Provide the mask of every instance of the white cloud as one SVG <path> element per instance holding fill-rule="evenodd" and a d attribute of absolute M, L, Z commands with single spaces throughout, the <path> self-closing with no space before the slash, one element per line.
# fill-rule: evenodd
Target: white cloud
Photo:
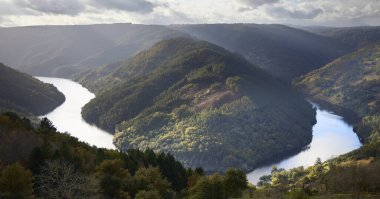
<path fill-rule="evenodd" d="M 51 14 L 72 15 L 76 15 L 83 11 L 85 7 L 82 3 L 77 0 L 16 0 L 15 2 L 17 6 L 21 7 L 20 8 L 36 12 Z"/>
<path fill-rule="evenodd" d="M 54 24 L 81 24 L 104 23 L 119 23 L 126 22 L 156 24 L 191 23 L 281 23 L 303 25 L 327 25 L 338 26 L 361 25 L 380 25 L 380 0 L 374 0 L 265 0 L 155 0 L 0 0 L 0 14 L 3 19 L 0 23 L 0 26 L 10 26 Z"/>
<path fill-rule="evenodd" d="M 278 2 L 281 0 L 237 0 L 240 2 L 252 8 L 256 8 L 263 5 L 268 4 L 273 4 Z"/>
<path fill-rule="evenodd" d="M 119 10 L 131 12 L 145 13 L 149 13 L 153 11 L 153 9 L 155 6 L 152 2 L 144 0 L 93 0 L 89 3 L 96 7 L 101 9 L 102 8 Z"/>

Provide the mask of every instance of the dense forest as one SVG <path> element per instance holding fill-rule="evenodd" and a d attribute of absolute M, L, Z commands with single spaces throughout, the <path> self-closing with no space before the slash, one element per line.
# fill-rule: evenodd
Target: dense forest
<path fill-rule="evenodd" d="M 55 108 L 59 105 L 63 103 L 65 99 L 64 95 L 60 92 L 52 85 L 44 83 L 36 79 L 31 76 L 24 73 L 19 72 L 11 68 L 0 63 L 0 112 L 8 111 L 12 110 L 25 115 L 39 115 L 47 113 Z"/>
<path fill-rule="evenodd" d="M 260 178 L 256 186 L 248 183 L 246 175 L 243 171 L 231 168 L 223 174 L 214 173 L 206 176 L 202 168 L 187 169 L 170 154 L 162 153 L 155 153 L 151 150 L 142 151 L 133 149 L 122 152 L 98 148 L 79 141 L 65 133 L 58 132 L 52 123 L 46 118 L 42 119 L 39 125 L 33 126 L 29 120 L 12 113 L 8 112 L 0 115 L 0 198 L 8 199 L 21 198 L 76 198 L 153 199 L 165 198 L 169 199 L 182 198 L 197 199 L 258 198 L 262 199 L 269 198 L 299 199 L 318 198 L 378 198 L 380 191 L 380 176 L 375 174 L 380 173 L 380 139 L 374 139 L 359 149 L 342 156 L 323 162 L 317 159 L 314 166 L 306 168 L 300 167 L 289 170 L 273 167 L 271 174 Z"/>
<path fill-rule="evenodd" d="M 380 45 L 372 45 L 361 49 L 353 53 L 346 55 L 315 71 L 302 77 L 295 81 L 295 85 L 303 92 L 319 103 L 334 109 L 345 117 L 351 122 L 356 124 L 355 130 L 363 141 L 367 142 L 374 137 L 378 137 L 380 130 L 380 86 Z"/>
<path fill-rule="evenodd" d="M 47 118 L 42 119 L 39 125 L 34 127 L 28 119 L 22 118 L 15 114 L 7 112 L 0 115 L 0 199 L 59 198 L 81 199 L 86 198 L 103 198 L 126 199 L 130 198 L 143 199 L 178 198 L 192 198 L 196 199 L 207 198 L 220 198 L 241 197 L 243 193 L 252 193 L 253 187 L 249 187 L 244 171 L 229 169 L 224 175 L 216 174 L 206 177 L 202 168 L 190 169 L 185 168 L 169 154 L 161 153 L 155 153 L 151 150 L 140 151 L 131 149 L 123 153 L 113 150 L 109 150 L 92 147 L 64 133 L 59 133 L 51 122 Z"/>
<path fill-rule="evenodd" d="M 209 43 L 185 38 L 177 38 L 160 42 L 150 49 L 140 53 L 133 58 L 121 63 L 119 67 L 110 66 L 91 71 L 81 79 L 82 83 L 97 92 L 97 97 L 87 104 L 83 109 L 82 114 L 86 121 L 94 123 L 103 128 L 116 131 L 114 142 L 118 148 L 125 150 L 129 148 L 150 149 L 172 153 L 179 160 L 187 166 L 194 167 L 202 165 L 206 171 L 223 171 L 230 167 L 237 166 L 242 169 L 249 170 L 270 159 L 283 154 L 293 153 L 309 143 L 311 139 L 311 129 L 315 121 L 315 112 L 309 103 L 304 100 L 288 86 L 260 69 L 252 65 L 239 55 L 233 54 L 222 48 Z"/>

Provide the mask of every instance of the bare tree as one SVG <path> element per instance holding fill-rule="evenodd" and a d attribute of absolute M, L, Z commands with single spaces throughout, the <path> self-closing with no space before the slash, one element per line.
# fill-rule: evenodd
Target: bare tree
<path fill-rule="evenodd" d="M 60 161 L 47 161 L 41 169 L 41 173 L 36 176 L 36 183 L 37 189 L 41 197 L 45 198 L 54 199 L 62 199 L 85 198 L 91 198 L 91 187 L 92 181 L 88 177 L 81 173 L 76 171 L 73 165 L 68 162 Z"/>

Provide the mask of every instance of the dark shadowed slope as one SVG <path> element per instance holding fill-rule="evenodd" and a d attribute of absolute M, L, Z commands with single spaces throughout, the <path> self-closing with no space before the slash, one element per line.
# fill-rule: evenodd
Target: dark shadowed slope
<path fill-rule="evenodd" d="M 36 115 L 40 115 L 49 112 L 62 103 L 65 99 L 64 95 L 57 90 L 53 85 L 45 84 L 29 75 L 19 72 L 4 65 L 0 63 L 0 110 L 15 111 L 23 113 L 31 113 Z"/>
<path fill-rule="evenodd" d="M 229 50 L 243 55 L 247 60 L 274 75 L 289 80 L 293 78 L 307 73 L 326 64 L 335 58 L 342 55 L 350 50 L 349 48 L 332 39 L 301 30 L 281 25 L 240 24 L 207 24 L 203 25 L 181 25 L 169 26 L 175 29 L 185 32 L 197 38 L 211 42 L 223 47 Z"/>
<path fill-rule="evenodd" d="M 139 54 L 123 63 L 119 67 L 113 66 L 108 69 L 110 73 L 106 75 L 99 71 L 103 77 L 99 79 L 91 78 L 85 78 L 86 84 L 96 90 L 101 85 L 107 89 L 99 89 L 97 97 L 84 107 L 82 114 L 86 120 L 107 129 L 113 129 L 117 126 L 114 142 L 120 148 L 124 150 L 131 147 L 144 149 L 149 148 L 159 151 L 165 151 L 173 154 L 188 166 L 201 166 L 210 171 L 220 171 L 232 166 L 243 168 L 248 170 L 275 156 L 297 150 L 309 143 L 311 139 L 311 128 L 315 121 L 314 112 L 309 104 L 282 83 L 258 68 L 252 65 L 240 56 L 231 53 L 222 48 L 209 43 L 183 38 L 177 38 L 160 42 L 150 49 Z"/>

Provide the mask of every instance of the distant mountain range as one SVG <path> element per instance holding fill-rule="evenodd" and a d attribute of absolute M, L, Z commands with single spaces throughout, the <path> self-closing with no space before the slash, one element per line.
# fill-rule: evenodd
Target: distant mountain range
<path fill-rule="evenodd" d="M 367 26 L 369 27 L 363 26 L 365 27 L 346 27 L 342 28 L 328 27 L 307 27 L 303 29 L 305 29 L 312 32 L 320 35 L 329 37 L 339 41 L 350 47 L 350 48 L 357 49 L 378 43 L 380 42 L 380 27 Z"/>
<path fill-rule="evenodd" d="M 187 33 L 199 39 L 208 41 L 223 47 L 231 51 L 242 55 L 253 64 L 262 68 L 271 74 L 281 78 L 287 81 L 318 68 L 327 63 L 335 58 L 344 54 L 350 50 L 345 44 L 330 38 L 318 35 L 302 30 L 282 25 L 244 24 L 207 24 L 203 25 L 182 25 L 170 26 L 176 29 Z"/>
<path fill-rule="evenodd" d="M 46 84 L 36 79 L 29 75 L 20 72 L 6 66 L 0 63 L 0 111 L 12 111 L 17 112 L 28 115 L 29 114 L 39 115 L 47 113 L 52 110 L 59 105 L 63 103 L 65 99 L 64 95 L 57 90 L 53 85 Z"/>
<path fill-rule="evenodd" d="M 129 57 L 163 39 L 179 36 L 183 34 L 163 26 L 147 25 L 117 24 L 111 25 L 95 25 L 73 26 L 40 26 L 30 27 L 0 28 L 0 45 L 7 48 L 0 48 L 0 60 L 6 64 L 10 65 L 18 69 L 34 75 L 45 76 L 69 77 L 74 74 L 85 69 L 92 68 L 106 64 L 112 63 Z"/>
<path fill-rule="evenodd" d="M 75 73 L 124 60 L 133 56 L 139 52 L 152 46 L 163 39 L 182 37 L 193 37 L 213 43 L 244 56 L 247 60 L 274 75 L 287 81 L 311 71 L 348 52 L 351 49 L 341 42 L 331 38 L 311 33 L 310 32 L 281 25 L 233 24 L 177 25 L 167 26 L 123 24 L 112 24 L 106 25 L 62 26 L 44 26 L 30 27 L 0 28 L 0 45 L 7 47 L 0 49 L 0 58 L 3 62 L 16 68 L 34 75 L 47 76 L 70 77 Z"/>

